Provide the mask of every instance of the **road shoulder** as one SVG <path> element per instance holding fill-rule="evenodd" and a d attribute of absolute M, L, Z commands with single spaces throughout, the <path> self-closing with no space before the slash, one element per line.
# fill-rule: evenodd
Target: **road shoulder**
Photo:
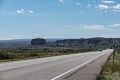
<path fill-rule="evenodd" d="M 97 76 L 99 75 L 101 71 L 101 67 L 106 61 L 108 57 L 111 53 L 107 53 L 109 54 L 105 54 L 105 55 L 90 63 L 86 66 L 73 74 L 64 78 L 64 80 L 96 80 Z"/>

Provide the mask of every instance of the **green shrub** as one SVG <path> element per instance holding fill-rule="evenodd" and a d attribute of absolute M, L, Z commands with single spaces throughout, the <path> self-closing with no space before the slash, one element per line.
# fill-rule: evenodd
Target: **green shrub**
<path fill-rule="evenodd" d="M 46 57 L 53 56 L 64 55 L 78 53 L 83 52 L 92 51 L 95 49 L 85 48 L 61 48 L 57 47 L 59 48 L 47 48 L 33 49 L 10 49 L 0 50 L 0 58 L 1 62 L 3 60 L 10 60 L 11 61 L 24 59 L 33 58 L 37 58 Z"/>
<path fill-rule="evenodd" d="M 16 57 L 13 53 L 1 51 L 0 54 L 0 60 L 5 59 L 14 59 Z"/>

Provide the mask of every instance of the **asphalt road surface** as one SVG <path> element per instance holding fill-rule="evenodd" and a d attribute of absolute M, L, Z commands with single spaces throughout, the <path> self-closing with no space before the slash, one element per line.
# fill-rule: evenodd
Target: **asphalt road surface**
<path fill-rule="evenodd" d="M 66 76 L 64 75 L 71 73 L 69 72 L 73 71 L 78 68 L 85 64 L 86 64 L 91 61 L 101 56 L 103 56 L 108 53 L 112 53 L 113 50 L 111 49 L 107 49 L 107 50 L 92 52 L 76 54 L 67 55 L 52 57 L 37 59 L 28 60 L 22 61 L 9 62 L 0 64 L 0 80 L 57 80 L 62 76 Z"/>

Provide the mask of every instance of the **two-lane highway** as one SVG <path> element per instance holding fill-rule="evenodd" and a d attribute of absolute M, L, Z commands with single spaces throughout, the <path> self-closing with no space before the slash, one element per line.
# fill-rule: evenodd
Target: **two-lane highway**
<path fill-rule="evenodd" d="M 52 57 L 38 59 L 34 59 L 30 60 L 20 61 L 4 63 L 0 64 L 0 80 L 56 80 L 60 77 L 65 75 L 77 68 L 78 68 L 82 65 L 95 59 L 101 56 L 103 56 L 108 53 L 112 53 L 113 50 L 109 49 L 107 50 L 106 50 L 99 52 L 100 51 L 93 52 L 83 53 L 77 54 L 67 55 Z"/>

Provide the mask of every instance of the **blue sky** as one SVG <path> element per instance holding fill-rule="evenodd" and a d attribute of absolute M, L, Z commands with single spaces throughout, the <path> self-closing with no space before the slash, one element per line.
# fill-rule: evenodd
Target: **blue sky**
<path fill-rule="evenodd" d="M 0 0 L 0 39 L 12 39 L 31 38 L 41 37 L 44 38 L 80 38 L 99 37 L 120 37 L 120 1 L 118 0 Z"/>

